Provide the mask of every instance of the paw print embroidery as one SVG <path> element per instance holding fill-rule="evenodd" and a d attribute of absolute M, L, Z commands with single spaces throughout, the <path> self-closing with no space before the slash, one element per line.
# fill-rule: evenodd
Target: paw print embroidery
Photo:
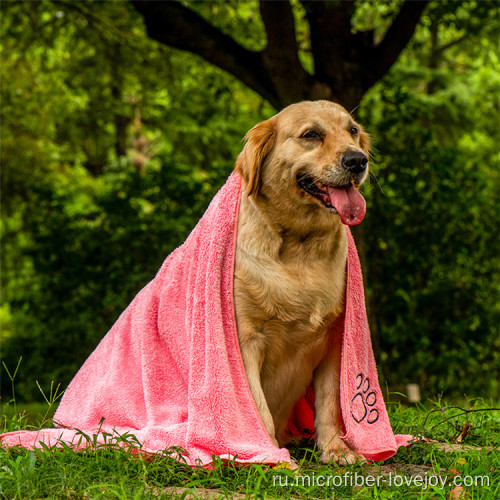
<path fill-rule="evenodd" d="M 358 374 L 356 378 L 356 390 L 358 391 L 351 400 L 351 417 L 358 423 L 360 423 L 366 419 L 368 424 L 374 424 L 379 419 L 379 411 L 374 407 L 377 401 L 376 395 L 374 391 L 370 391 L 370 382 L 368 377 L 364 378 L 363 374 Z"/>

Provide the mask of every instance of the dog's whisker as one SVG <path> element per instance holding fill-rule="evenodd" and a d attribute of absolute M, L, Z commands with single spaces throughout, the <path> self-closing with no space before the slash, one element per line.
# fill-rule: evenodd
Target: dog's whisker
<path fill-rule="evenodd" d="M 318 181 L 312 180 L 307 186 L 308 187 L 312 187 L 314 184 L 315 186 Z"/>
<path fill-rule="evenodd" d="M 383 195 L 387 197 L 387 196 L 379 182 L 377 178 L 377 177 L 374 172 L 370 171 L 370 178 L 373 178 L 380 190 Z"/>
<path fill-rule="evenodd" d="M 310 179 L 310 182 L 305 185 L 307 186 L 305 187 L 310 188 L 318 183 L 322 183 L 321 179 L 317 176 L 305 174 L 304 173 L 301 177 L 301 179 Z"/>
<path fill-rule="evenodd" d="M 350 113 L 348 114 L 352 115 L 358 110 L 359 106 L 359 105 L 355 107 L 350 111 Z"/>

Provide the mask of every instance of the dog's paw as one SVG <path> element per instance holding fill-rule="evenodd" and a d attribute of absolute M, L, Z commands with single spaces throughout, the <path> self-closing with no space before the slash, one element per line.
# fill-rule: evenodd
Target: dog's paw
<path fill-rule="evenodd" d="M 320 461 L 325 464 L 331 462 L 335 462 L 342 465 L 346 465 L 350 464 L 366 462 L 365 458 L 361 455 L 351 450 L 339 439 L 336 439 L 327 446 L 323 452 L 320 457 Z"/>

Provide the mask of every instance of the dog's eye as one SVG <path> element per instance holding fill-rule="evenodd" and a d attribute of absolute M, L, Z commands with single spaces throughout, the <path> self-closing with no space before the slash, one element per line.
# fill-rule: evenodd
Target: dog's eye
<path fill-rule="evenodd" d="M 352 126 L 350 129 L 350 131 L 351 135 L 355 136 L 358 135 L 359 131 L 359 130 L 356 126 Z"/>
<path fill-rule="evenodd" d="M 321 134 L 318 132 L 314 130 L 309 130 L 302 134 L 301 138 L 309 140 L 314 140 L 321 139 Z"/>

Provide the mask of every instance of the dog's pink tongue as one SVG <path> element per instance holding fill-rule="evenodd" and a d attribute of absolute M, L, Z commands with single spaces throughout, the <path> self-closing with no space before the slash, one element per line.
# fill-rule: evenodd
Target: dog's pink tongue
<path fill-rule="evenodd" d="M 363 220 L 366 212 L 366 202 L 362 195 L 352 186 L 352 185 L 346 188 L 335 188 L 329 187 L 328 192 L 332 204 L 336 209 L 340 216 L 342 223 L 350 226 L 358 224 Z"/>

